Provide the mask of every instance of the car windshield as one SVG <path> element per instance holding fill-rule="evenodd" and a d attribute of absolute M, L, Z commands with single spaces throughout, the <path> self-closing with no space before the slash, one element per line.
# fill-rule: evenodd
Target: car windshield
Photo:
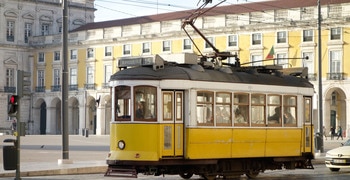
<path fill-rule="evenodd" d="M 350 146 L 350 139 L 349 139 L 342 145 L 345 146 Z"/>

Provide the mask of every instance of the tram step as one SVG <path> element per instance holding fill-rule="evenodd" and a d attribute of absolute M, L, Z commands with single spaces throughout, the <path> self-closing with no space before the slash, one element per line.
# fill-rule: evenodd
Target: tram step
<path fill-rule="evenodd" d="M 126 169 L 118 168 L 108 167 L 108 168 L 104 176 L 119 177 L 136 178 L 137 178 L 137 174 L 136 169 Z"/>

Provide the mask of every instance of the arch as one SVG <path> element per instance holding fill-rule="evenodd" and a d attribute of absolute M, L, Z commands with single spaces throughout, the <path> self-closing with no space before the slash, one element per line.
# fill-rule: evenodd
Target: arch
<path fill-rule="evenodd" d="M 44 99 L 40 98 L 34 103 L 33 108 L 33 112 L 34 120 L 32 121 L 33 125 L 29 125 L 29 127 L 32 127 L 31 132 L 32 130 L 32 134 L 39 134 L 43 135 L 46 134 L 47 126 L 47 107 L 46 103 Z"/>
<path fill-rule="evenodd" d="M 69 105 L 68 112 L 69 112 L 68 115 L 69 130 L 69 134 L 79 134 L 79 102 L 77 98 L 75 97 L 70 97 L 68 101 L 68 107 Z"/>
<path fill-rule="evenodd" d="M 50 106 L 49 112 L 50 114 L 48 116 L 50 123 L 49 128 L 49 132 L 52 134 L 61 134 L 61 124 L 62 120 L 61 115 L 61 99 L 60 99 L 57 97 L 51 101 Z"/>
<path fill-rule="evenodd" d="M 346 99 L 347 99 L 345 91 L 340 87 L 335 87 L 335 86 L 329 88 L 325 90 L 323 106 L 324 106 L 324 113 L 323 124 L 328 131 L 329 131 L 331 127 L 336 128 L 340 126 L 344 129 L 347 127 L 347 111 L 346 113 L 347 106 Z M 329 132 L 325 132 L 326 135 Z"/>

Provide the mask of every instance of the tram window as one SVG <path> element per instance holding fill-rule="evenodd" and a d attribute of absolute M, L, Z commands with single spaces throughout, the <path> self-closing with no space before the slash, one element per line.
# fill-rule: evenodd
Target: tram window
<path fill-rule="evenodd" d="M 285 125 L 286 126 L 296 126 L 297 124 L 296 116 L 297 112 L 297 100 L 296 96 L 284 96 L 283 99 L 283 122 Z"/>
<path fill-rule="evenodd" d="M 131 101 L 130 102 L 131 95 L 130 97 L 131 88 L 128 86 L 117 86 L 119 87 L 115 87 L 115 110 L 114 108 L 115 116 L 117 121 L 130 121 L 130 116 L 131 118 L 130 111 L 131 113 L 130 109 Z"/>
<path fill-rule="evenodd" d="M 281 118 L 282 120 L 281 111 L 282 111 L 281 106 L 281 96 L 279 95 L 269 95 L 267 96 L 268 102 L 268 124 L 271 125 L 281 125 Z"/>
<path fill-rule="evenodd" d="M 171 92 L 165 92 L 167 93 L 163 93 L 163 120 L 166 121 L 172 120 L 173 116 L 173 96 Z"/>
<path fill-rule="evenodd" d="M 311 123 L 311 106 L 312 108 L 311 103 L 311 98 L 304 98 L 304 112 L 305 110 L 304 115 L 304 119 L 306 123 Z"/>
<path fill-rule="evenodd" d="M 182 121 L 183 119 L 183 114 L 182 116 L 183 108 L 183 93 L 181 92 L 176 92 L 176 121 Z"/>
<path fill-rule="evenodd" d="M 197 93 L 197 109 L 196 107 L 197 115 L 197 121 L 198 125 L 203 125 L 212 126 L 214 125 L 213 118 L 213 92 L 199 91 Z"/>
<path fill-rule="evenodd" d="M 249 94 L 245 93 L 235 93 L 234 96 L 234 120 L 235 126 L 247 126 L 249 122 Z"/>
<path fill-rule="evenodd" d="M 220 92 L 216 93 L 216 103 L 215 114 L 216 124 L 220 126 L 231 125 L 232 125 L 231 120 L 231 111 L 232 113 L 231 106 L 231 93 L 227 93 Z"/>
<path fill-rule="evenodd" d="M 261 94 L 252 94 L 251 97 L 251 117 L 252 125 L 255 126 L 261 126 L 265 125 L 266 120 L 265 111 L 265 105 L 266 100 L 265 95 Z"/>
<path fill-rule="evenodd" d="M 134 89 L 135 94 L 134 96 L 134 100 L 135 108 L 134 106 L 135 111 L 134 116 L 136 121 L 156 121 L 156 89 L 155 87 L 145 86 L 136 86 Z"/>

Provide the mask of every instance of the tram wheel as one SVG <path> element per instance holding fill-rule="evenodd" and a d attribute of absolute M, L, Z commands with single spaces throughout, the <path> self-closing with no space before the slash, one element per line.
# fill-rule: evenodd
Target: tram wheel
<path fill-rule="evenodd" d="M 246 176 L 251 179 L 255 179 L 259 174 L 259 170 L 250 170 L 246 172 Z"/>
<path fill-rule="evenodd" d="M 193 173 L 189 173 L 183 172 L 185 173 L 180 173 L 179 176 L 184 179 L 190 179 L 193 175 Z"/>

